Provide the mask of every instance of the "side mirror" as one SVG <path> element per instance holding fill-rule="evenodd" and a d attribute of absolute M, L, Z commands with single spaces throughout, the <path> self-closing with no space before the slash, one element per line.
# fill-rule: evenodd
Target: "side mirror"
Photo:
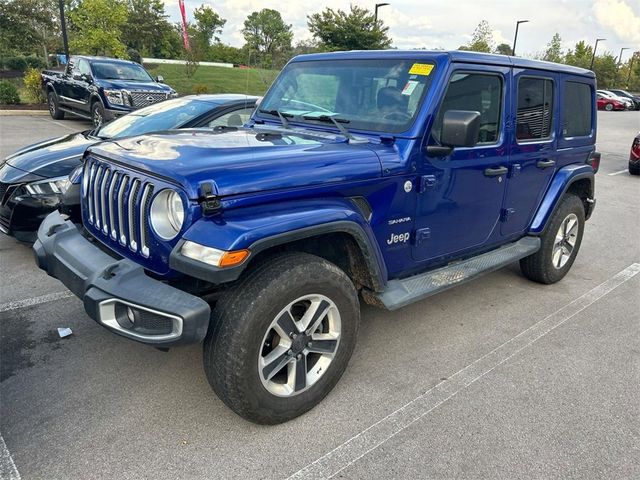
<path fill-rule="evenodd" d="M 163 76 L 159 75 L 156 77 L 156 81 L 159 83 L 164 83 L 164 79 Z"/>
<path fill-rule="evenodd" d="M 444 113 L 441 140 L 442 144 L 454 147 L 472 147 L 476 145 L 479 137 L 481 114 L 476 111 L 450 110 Z"/>
<path fill-rule="evenodd" d="M 478 111 L 449 110 L 444 113 L 440 140 L 443 146 L 431 146 L 427 147 L 427 154 L 434 156 L 446 156 L 450 154 L 455 147 L 472 147 L 476 145 L 479 137 L 481 115 Z"/>

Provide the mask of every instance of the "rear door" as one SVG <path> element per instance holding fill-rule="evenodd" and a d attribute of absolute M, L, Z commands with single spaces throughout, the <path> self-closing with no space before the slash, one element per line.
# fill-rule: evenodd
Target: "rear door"
<path fill-rule="evenodd" d="M 420 182 L 415 223 L 416 228 L 413 250 L 414 260 L 425 260 L 435 263 L 446 258 L 453 258 L 483 247 L 498 227 L 501 206 L 503 200 L 508 161 L 508 142 L 506 134 L 505 121 L 509 96 L 505 94 L 510 84 L 510 67 L 472 65 L 468 66 L 454 66 L 449 76 L 448 86 L 440 106 L 427 143 L 438 146 L 443 114 L 449 110 L 461 110 L 476 111 L 481 114 L 481 125 L 477 146 L 469 148 L 457 148 L 447 157 L 431 157 L 424 153 L 420 170 Z"/>
<path fill-rule="evenodd" d="M 558 166 L 556 125 L 558 117 L 558 76 L 552 73 L 525 69 L 513 69 L 514 103 L 511 116 L 516 119 L 515 128 L 511 133 L 512 138 L 510 150 L 509 171 L 500 229 L 502 236 L 510 236 L 524 233 L 528 226 Z"/>

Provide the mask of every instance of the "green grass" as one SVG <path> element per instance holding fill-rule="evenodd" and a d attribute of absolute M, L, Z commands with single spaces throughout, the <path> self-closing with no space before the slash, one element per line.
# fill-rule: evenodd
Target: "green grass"
<path fill-rule="evenodd" d="M 195 93 L 194 88 L 203 86 L 207 87 L 207 93 L 233 93 L 257 95 L 263 95 L 279 72 L 275 70 L 228 68 L 205 66 L 199 66 L 192 77 L 188 78 L 186 74 L 186 67 L 182 65 L 144 65 L 154 77 L 160 75 L 164 77 L 164 81 L 182 95 Z"/>

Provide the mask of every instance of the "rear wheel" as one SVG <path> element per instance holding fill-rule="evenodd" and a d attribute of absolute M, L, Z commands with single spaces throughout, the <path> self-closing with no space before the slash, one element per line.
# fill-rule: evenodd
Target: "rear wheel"
<path fill-rule="evenodd" d="M 547 228 L 541 237 L 541 247 L 539 251 L 521 260 L 520 265 L 523 274 L 531 280 L 545 284 L 552 284 L 562 279 L 569 271 L 576 257 L 580 247 L 584 229 L 585 220 L 584 207 L 581 200 L 574 195 L 568 194 L 564 198 L 558 208 L 551 217 Z"/>
<path fill-rule="evenodd" d="M 58 100 L 56 95 L 54 91 L 49 91 L 47 97 L 48 103 L 48 107 L 50 114 L 53 119 L 64 119 L 65 114 L 66 113 L 60 110 Z"/>
<path fill-rule="evenodd" d="M 204 366 L 207 377 L 217 395 L 236 413 L 253 422 L 265 424 L 281 423 L 297 417 L 314 407 L 331 391 L 345 370 L 355 345 L 360 314 L 356 289 L 346 274 L 334 265 L 316 256 L 299 253 L 293 253 L 275 257 L 252 271 L 234 288 L 218 301 L 212 315 L 212 325 L 204 344 Z"/>
<path fill-rule="evenodd" d="M 632 175 L 640 175 L 640 161 L 636 162 L 629 162 L 628 167 L 629 173 Z"/>

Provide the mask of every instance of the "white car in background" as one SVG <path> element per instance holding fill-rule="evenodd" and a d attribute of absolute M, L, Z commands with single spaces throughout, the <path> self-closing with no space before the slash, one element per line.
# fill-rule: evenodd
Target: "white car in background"
<path fill-rule="evenodd" d="M 624 104 L 627 110 L 631 110 L 635 108 L 634 102 L 630 99 L 625 97 L 619 96 L 607 90 L 597 90 L 597 92 L 603 96 L 616 100 L 619 102 Z"/>

